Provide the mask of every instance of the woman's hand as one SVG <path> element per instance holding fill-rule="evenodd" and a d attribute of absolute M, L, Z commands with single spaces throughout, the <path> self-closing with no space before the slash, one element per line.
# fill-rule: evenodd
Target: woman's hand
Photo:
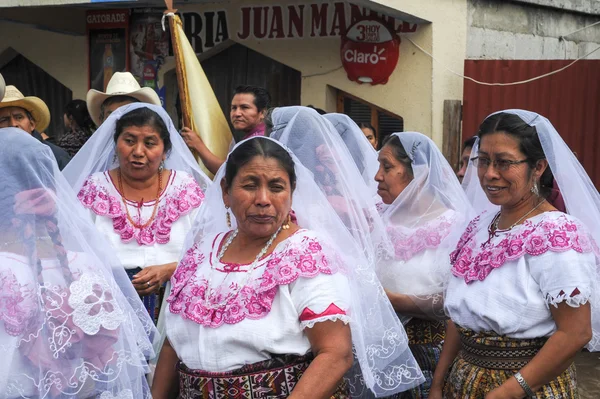
<path fill-rule="evenodd" d="M 175 270 L 178 263 L 174 262 L 168 264 L 152 266 L 148 266 L 134 276 L 132 283 L 140 296 L 145 296 L 159 291 L 160 287 L 166 282 L 169 281 Z"/>
<path fill-rule="evenodd" d="M 442 399 L 443 397 L 443 388 L 438 386 L 432 386 L 430 389 L 430 390 L 428 398 L 431 399 Z"/>

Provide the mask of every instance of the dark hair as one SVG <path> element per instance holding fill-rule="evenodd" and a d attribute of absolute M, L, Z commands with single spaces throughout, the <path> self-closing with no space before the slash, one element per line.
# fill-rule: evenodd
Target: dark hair
<path fill-rule="evenodd" d="M 239 170 L 257 156 L 261 156 L 265 158 L 272 158 L 278 161 L 281 166 L 288 174 L 292 190 L 294 190 L 296 185 L 296 177 L 293 160 L 289 153 L 285 149 L 275 142 L 269 139 L 261 137 L 257 137 L 247 141 L 240 145 L 229 155 L 226 166 L 225 176 L 225 180 L 227 187 L 231 186 L 233 181 Z"/>
<path fill-rule="evenodd" d="M 399 137 L 396 135 L 389 135 L 384 141 L 382 147 L 389 146 L 394 156 L 408 171 L 411 177 L 414 177 L 414 173 L 412 167 L 412 162 L 401 142 Z"/>
<path fill-rule="evenodd" d="M 95 129 L 95 125 L 91 118 L 85 101 L 75 99 L 66 104 L 65 109 L 65 114 L 76 122 L 79 128 L 83 131 L 89 136 L 91 136 Z"/>
<path fill-rule="evenodd" d="M 111 96 L 105 99 L 100 108 L 100 119 L 104 121 L 104 117 L 105 109 L 112 104 L 125 102 L 136 103 L 140 102 L 139 100 L 133 97 L 125 95 L 114 95 L 116 96 Z"/>
<path fill-rule="evenodd" d="M 164 152 L 168 154 L 171 149 L 172 145 L 168 128 L 162 118 L 154 111 L 146 107 L 142 107 L 133 110 L 125 114 L 117 121 L 114 136 L 115 143 L 117 142 L 118 138 L 123 132 L 124 128 L 133 126 L 137 127 L 150 126 L 159 133 L 159 135 L 163 142 L 164 146 Z"/>
<path fill-rule="evenodd" d="M 474 145 L 477 138 L 477 136 L 473 136 L 468 139 L 465 140 L 463 144 L 463 151 L 467 148 L 472 148 Z"/>
<path fill-rule="evenodd" d="M 307 108 L 310 108 L 316 111 L 319 115 L 324 115 L 328 113 L 324 110 L 320 108 L 315 107 L 312 105 L 307 105 Z"/>
<path fill-rule="evenodd" d="M 540 160 L 546 159 L 536 128 L 526 123 L 518 115 L 507 113 L 497 113 L 486 118 L 479 127 L 478 135 L 481 140 L 485 135 L 497 132 L 503 132 L 517 139 L 519 143 L 520 150 L 525 156 L 530 169 L 534 168 Z M 545 198 L 550 194 L 553 184 L 554 179 L 550 167 L 547 167 L 540 179 L 540 195 Z"/>
<path fill-rule="evenodd" d="M 377 132 L 376 130 L 370 123 L 366 122 L 361 122 L 357 124 L 361 129 L 363 128 L 367 128 L 373 131 L 374 136 L 377 137 Z"/>
<path fill-rule="evenodd" d="M 234 90 L 234 95 L 239 94 L 254 94 L 254 104 L 260 112 L 270 107 L 271 99 L 269 92 L 265 89 L 261 87 L 249 85 L 240 85 Z"/>

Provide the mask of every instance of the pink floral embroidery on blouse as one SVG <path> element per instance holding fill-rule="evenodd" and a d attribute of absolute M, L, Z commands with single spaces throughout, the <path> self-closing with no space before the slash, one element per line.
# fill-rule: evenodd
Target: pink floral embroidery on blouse
<path fill-rule="evenodd" d="M 205 256 L 199 248 L 202 243 L 197 243 L 187 251 L 171 279 L 172 287 L 171 294 L 167 300 L 171 312 L 193 321 L 206 327 L 216 328 L 224 324 L 236 324 L 245 319 L 260 319 L 265 317 L 270 311 L 279 286 L 291 284 L 300 277 L 311 278 L 323 273 L 330 275 L 340 271 L 339 259 L 332 260 L 325 256 L 318 240 L 314 237 L 306 236 L 299 241 L 289 239 L 283 248 L 275 251 L 264 260 L 264 270 L 261 277 L 252 279 L 241 289 L 235 282 L 225 287 L 213 287 L 207 293 L 208 281 L 204 276 L 197 274 L 198 269 L 209 260 L 210 255 Z M 238 295 L 229 299 L 223 306 L 215 306 L 224 301 L 230 293 L 239 289 Z"/>
<path fill-rule="evenodd" d="M 387 230 L 394 247 L 396 258 L 405 261 L 409 260 L 419 253 L 427 249 L 436 249 L 449 234 L 453 225 L 455 217 L 451 217 L 441 216 L 422 227 L 415 229 L 411 229 L 400 227 L 388 227 Z"/>
<path fill-rule="evenodd" d="M 30 330 L 30 324 L 36 318 L 32 317 L 36 314 L 37 308 L 37 300 L 34 292 L 20 285 L 15 276 L 11 271 L 0 272 L 0 321 L 4 323 L 4 328 L 7 333 L 12 336 L 18 336 Z"/>
<path fill-rule="evenodd" d="M 467 284 L 477 280 L 483 281 L 492 271 L 508 262 L 516 260 L 525 255 L 536 256 L 543 254 L 548 251 L 559 252 L 574 250 L 580 253 L 599 252 L 597 245 L 590 237 L 583 226 L 563 214 L 556 218 L 545 217 L 534 224 L 531 220 L 527 220 L 520 226 L 509 232 L 501 233 L 502 240 L 489 240 L 484 243 L 477 243 L 475 239 L 480 229 L 478 225 L 481 219 L 481 215 L 472 220 L 460 239 L 456 250 L 451 253 L 452 272 L 454 276 L 463 277 Z"/>
<path fill-rule="evenodd" d="M 101 179 L 105 179 L 103 173 L 99 179 L 96 175 L 88 177 L 77 197 L 85 207 L 92 210 L 97 215 L 112 218 L 114 231 L 120 236 L 122 242 L 127 243 L 135 239 L 139 245 L 167 244 L 170 240 L 171 227 L 180 217 L 187 214 L 201 205 L 204 200 L 204 193 L 196 181 L 190 175 L 186 176 L 178 183 L 173 182 L 161 199 L 154 221 L 148 226 L 142 229 L 134 227 L 128 219 L 121 198 L 109 193 L 109 189 Z"/>

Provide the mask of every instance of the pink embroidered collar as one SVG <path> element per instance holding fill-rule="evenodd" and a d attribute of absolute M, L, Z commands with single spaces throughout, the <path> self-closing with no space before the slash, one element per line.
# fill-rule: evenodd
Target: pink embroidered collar
<path fill-rule="evenodd" d="M 399 226 L 388 226 L 387 231 L 394 248 L 396 258 L 403 261 L 407 261 L 424 250 L 437 248 L 450 233 L 453 225 L 456 219 L 456 214 L 453 212 L 446 212 L 445 214 L 415 229 Z"/>
<path fill-rule="evenodd" d="M 477 280 L 482 281 L 496 268 L 527 255 L 532 256 L 538 256 L 549 251 L 560 252 L 574 250 L 580 253 L 599 252 L 596 244 L 582 225 L 567 214 L 556 212 L 547 212 L 527 220 L 522 224 L 506 232 L 498 233 L 490 238 L 487 232 L 487 225 L 479 226 L 482 219 L 489 223 L 489 215 L 483 214 L 475 218 L 468 226 L 461 238 L 455 251 L 450 254 L 453 276 L 464 278 L 467 284 Z"/>
<path fill-rule="evenodd" d="M 269 314 L 279 286 L 294 283 L 299 277 L 312 278 L 322 273 L 330 275 L 341 270 L 339 260 L 326 257 L 318 239 L 308 234 L 296 234 L 280 243 L 271 255 L 264 258 L 261 265 L 254 271 L 263 272 L 259 277 L 249 280 L 248 284 L 240 290 L 238 295 L 220 308 L 212 309 L 208 304 L 219 304 L 231 289 L 237 289 L 235 282 L 223 287 L 218 287 L 207 293 L 208 281 L 205 273 L 211 273 L 210 261 L 216 261 L 217 242 L 220 235 L 213 239 L 209 255 L 202 252 L 203 242 L 197 243 L 187 251 L 171 280 L 172 286 L 171 294 L 167 300 L 171 312 L 206 327 L 216 328 L 224 324 L 236 324 L 245 319 L 261 319 Z"/>
<path fill-rule="evenodd" d="M 85 207 L 92 210 L 97 215 L 111 218 L 113 222 L 113 229 L 120 237 L 122 242 L 127 243 L 135 239 L 139 245 L 165 244 L 169 242 L 172 225 L 182 216 L 187 214 L 201 205 L 204 199 L 204 193 L 192 176 L 184 174 L 180 179 L 176 179 L 177 171 L 172 171 L 171 176 L 159 200 L 160 202 L 155 219 L 151 225 L 141 229 L 134 227 L 128 220 L 118 191 L 111 182 L 108 172 L 93 175 L 88 178 L 78 194 L 78 198 Z M 136 207 L 153 205 L 154 201 L 141 204 L 131 204 Z"/>

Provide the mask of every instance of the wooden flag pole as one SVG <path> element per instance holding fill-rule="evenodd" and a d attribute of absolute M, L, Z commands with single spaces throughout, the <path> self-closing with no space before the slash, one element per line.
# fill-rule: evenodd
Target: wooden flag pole
<path fill-rule="evenodd" d="M 173 51 L 175 60 L 176 74 L 179 94 L 183 123 L 184 127 L 192 128 L 191 123 L 191 117 L 190 113 L 191 111 L 188 106 L 189 100 L 187 86 L 187 82 L 185 82 L 181 51 L 176 39 L 175 16 L 170 16 L 169 25 Z M 163 14 L 174 14 L 178 11 L 173 8 L 173 0 L 165 0 L 165 2 L 167 9 Z"/>

